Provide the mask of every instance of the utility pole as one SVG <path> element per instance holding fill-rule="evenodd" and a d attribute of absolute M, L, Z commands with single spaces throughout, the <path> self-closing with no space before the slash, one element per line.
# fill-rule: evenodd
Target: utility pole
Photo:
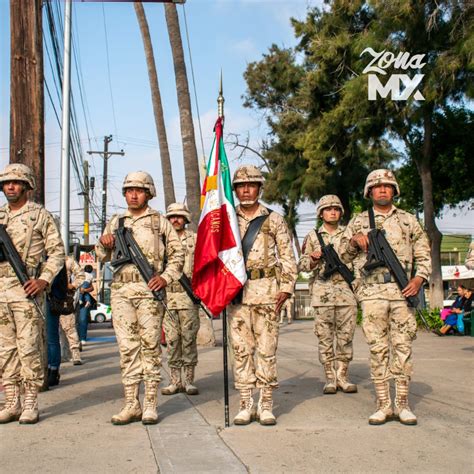
<path fill-rule="evenodd" d="M 108 148 L 108 144 L 112 141 L 112 135 L 104 137 L 104 151 L 88 151 L 87 153 L 90 155 L 94 154 L 98 154 L 102 156 L 104 161 L 103 172 L 102 202 L 101 230 L 101 234 L 104 231 L 106 223 L 107 199 L 107 187 L 108 165 L 108 160 L 111 156 L 115 155 L 119 155 L 124 156 L 125 154 L 122 149 L 120 152 L 109 152 Z"/>
<path fill-rule="evenodd" d="M 10 0 L 10 29 L 11 33 L 10 76 L 10 162 L 27 164 L 32 169 L 36 179 L 36 189 L 33 193 L 33 198 L 36 202 L 44 203 L 44 100 L 43 75 L 42 0 Z"/>
<path fill-rule="evenodd" d="M 90 189 L 92 188 L 93 180 L 89 181 L 89 165 L 88 161 L 84 161 L 83 165 L 84 173 L 84 192 L 81 192 L 78 194 L 84 197 L 84 220 L 83 237 L 83 241 L 84 245 L 89 245 L 90 226 L 89 215 L 90 193 Z"/>

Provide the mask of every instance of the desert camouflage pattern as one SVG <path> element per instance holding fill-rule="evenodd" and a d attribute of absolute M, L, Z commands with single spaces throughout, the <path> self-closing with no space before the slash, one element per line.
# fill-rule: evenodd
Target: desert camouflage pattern
<path fill-rule="evenodd" d="M 356 325 L 357 309 L 356 305 L 344 306 L 337 305 L 329 306 L 316 306 L 313 311 L 314 317 L 314 332 L 318 339 L 318 343 L 319 361 L 323 364 L 334 361 L 349 362 L 353 359 L 353 338 Z"/>
<path fill-rule="evenodd" d="M 146 381 L 161 381 L 160 369 L 161 365 L 161 349 L 160 344 L 163 309 L 161 304 L 153 299 L 153 295 L 133 264 L 126 264 L 114 272 L 111 288 L 111 304 L 114 317 L 114 325 L 120 352 L 122 379 L 124 386 Z M 128 210 L 123 214 L 125 227 L 131 228 L 134 237 L 148 261 L 163 278 L 170 284 L 177 280 L 181 275 L 184 262 L 184 251 L 178 235 L 169 222 L 156 211 L 148 207 L 146 211 L 139 216 L 133 216 Z M 96 247 L 96 255 L 102 261 L 110 261 L 113 251 L 105 249 L 99 241 Z M 103 234 L 113 234 L 116 230 L 121 216 L 115 215 L 106 226 Z M 165 253 L 167 257 L 166 268 L 164 264 Z"/>
<path fill-rule="evenodd" d="M 253 305 L 257 304 L 268 305 L 275 303 L 277 294 L 281 292 L 293 294 L 297 273 L 296 262 L 293 250 L 293 245 L 287 225 L 282 216 L 273 211 L 263 225 L 249 253 L 246 267 L 248 271 L 262 269 L 274 269 L 275 276 L 266 277 L 253 280 L 249 279 L 244 286 L 243 305 Z M 240 206 L 236 207 L 240 236 L 243 237 L 251 221 L 241 210 Z M 258 209 L 253 218 L 269 214 L 268 209 L 260 204 Z"/>
<path fill-rule="evenodd" d="M 171 310 L 173 318 L 166 314 L 163 321 L 163 326 L 165 333 L 167 345 L 168 361 L 169 368 L 179 368 L 189 366 L 196 366 L 198 362 L 197 339 L 197 334 L 200 326 L 199 311 L 197 307 L 191 309 Z"/>
<path fill-rule="evenodd" d="M 168 307 L 172 310 L 173 318 L 165 313 L 163 324 L 167 343 L 168 361 L 169 368 L 178 368 L 186 366 L 196 366 L 198 361 L 197 344 L 197 335 L 200 325 L 199 312 L 198 308 L 187 295 L 179 282 L 175 282 L 167 288 Z M 196 234 L 189 230 L 185 230 L 179 235 L 185 254 L 183 273 L 191 279 L 192 277 L 194 262 L 194 255 L 196 240 Z"/>
<path fill-rule="evenodd" d="M 286 300 L 281 309 L 280 314 L 280 324 L 282 324 L 284 319 L 285 314 L 289 323 L 290 322 L 292 321 L 293 317 L 294 306 L 295 300 L 294 296 Z"/>
<path fill-rule="evenodd" d="M 182 287 L 180 283 L 177 280 L 166 288 L 168 304 L 168 308 L 177 310 L 186 309 L 194 309 L 195 306 Z M 193 231 L 185 229 L 179 237 L 184 251 L 184 261 L 183 272 L 191 281 L 192 277 L 194 264 L 194 254 L 196 242 L 196 235 Z"/>
<path fill-rule="evenodd" d="M 248 272 L 262 270 L 273 271 L 276 275 L 255 279 L 248 279 L 244 286 L 242 304 L 229 306 L 230 336 L 234 359 L 234 374 L 235 386 L 238 390 L 254 386 L 261 387 L 269 386 L 277 387 L 276 351 L 278 343 L 279 327 L 279 315 L 275 310 L 276 295 L 280 292 L 287 292 L 292 296 L 297 275 L 296 264 L 290 235 L 284 219 L 273 211 L 262 226 L 249 254 L 246 267 Z M 241 237 L 244 236 L 250 222 L 238 205 L 236 210 Z M 270 214 L 268 209 L 260 205 L 253 217 Z"/>
<path fill-rule="evenodd" d="M 363 314 L 362 328 L 370 349 L 371 378 L 375 383 L 387 381 L 392 378 L 399 380 L 410 380 L 412 373 L 412 342 L 416 337 L 416 321 L 414 309 L 408 307 L 404 301 L 392 301 L 383 299 L 362 301 L 361 305 Z"/>
<path fill-rule="evenodd" d="M 243 165 L 238 168 L 235 172 L 233 177 L 232 184 L 235 187 L 236 184 L 242 183 L 246 183 L 250 182 L 264 184 L 265 180 L 261 171 L 259 168 L 253 165 Z"/>
<path fill-rule="evenodd" d="M 357 303 L 351 288 L 339 273 L 335 273 L 325 281 L 322 277 L 325 267 L 324 259 L 313 261 L 310 256 L 313 252 L 322 250 L 314 229 L 305 238 L 302 248 L 302 253 L 299 262 L 298 267 L 300 271 L 310 272 L 310 277 L 309 286 L 311 297 L 311 306 L 316 307 L 325 306 L 329 307 L 338 306 L 355 306 Z M 345 230 L 344 226 L 339 225 L 337 229 L 333 234 L 329 234 L 324 225 L 321 225 L 318 230 L 326 244 L 332 244 L 336 252 L 340 255 L 340 247 L 342 238 Z M 350 262 L 347 267 L 352 270 Z"/>
<path fill-rule="evenodd" d="M 7 166 L 0 174 L 0 187 L 4 182 L 11 181 L 21 181 L 27 184 L 30 190 L 36 189 L 36 183 L 34 175 L 31 169 L 27 166 L 23 164 L 19 163 L 12 163 Z"/>
<path fill-rule="evenodd" d="M 364 190 L 364 197 L 369 199 L 370 188 L 377 185 L 384 184 L 392 185 L 395 189 L 394 197 L 400 195 L 400 189 L 397 181 L 392 171 L 387 169 L 378 169 L 373 171 L 367 176 L 365 185 Z"/>
<path fill-rule="evenodd" d="M 278 387 L 276 359 L 279 331 L 279 318 L 275 311 L 274 305 L 230 305 L 228 309 L 230 332 L 230 339 L 234 360 L 234 376 L 235 388 L 239 390 L 252 387 Z"/>
<path fill-rule="evenodd" d="M 474 242 L 471 242 L 468 252 L 466 256 L 465 265 L 468 269 L 473 270 L 474 268 Z"/>
<path fill-rule="evenodd" d="M 344 215 L 344 209 L 342 204 L 338 196 L 336 195 L 325 195 L 320 198 L 316 210 L 316 215 L 321 218 L 321 211 L 326 208 L 331 207 L 338 207 L 341 211 L 341 216 Z"/>
<path fill-rule="evenodd" d="M 410 280 L 413 273 L 427 281 L 431 272 L 431 258 L 428 238 L 414 215 L 393 206 L 391 210 L 386 214 L 379 213 L 374 210 L 376 228 L 385 230 L 385 236 L 403 266 L 406 270 L 407 276 Z M 388 276 L 389 270 L 383 266 L 372 271 L 365 276 L 361 270 L 367 259 L 367 254 L 350 245 L 351 237 L 360 232 L 367 234 L 370 229 L 368 212 L 364 211 L 351 219 L 343 235 L 340 247 L 341 258 L 345 263 L 353 262 L 356 280 L 353 284 L 358 302 L 376 299 L 385 299 L 391 301 L 406 301 L 395 281 L 384 283 Z"/>
<path fill-rule="evenodd" d="M 36 203 L 28 201 L 22 208 L 16 211 L 10 211 L 8 203 L 0 208 L 0 224 L 6 224 L 8 233 L 13 243 L 26 264 L 28 272 L 32 277 L 36 274 L 38 278 L 51 283 L 64 264 L 64 246 L 58 229 L 51 214 L 42 206 Z M 5 261 L 0 263 L 0 302 L 4 303 L 15 302 L 29 302 L 21 285 L 9 263 Z M 23 256 L 27 242 L 28 231 L 33 224 L 33 231 L 25 260 Z M 43 252 L 48 256 L 48 261 L 42 262 Z"/>
<path fill-rule="evenodd" d="M 168 218 L 172 216 L 181 216 L 185 218 L 188 224 L 191 222 L 191 216 L 190 212 L 188 208 L 185 204 L 179 203 L 172 203 L 167 207 L 166 216 Z"/>
<path fill-rule="evenodd" d="M 161 348 L 160 344 L 163 309 L 158 302 L 150 298 L 127 298 L 121 293 L 112 291 L 111 304 L 113 310 L 114 326 L 120 353 L 120 365 L 123 385 L 139 384 L 142 380 L 159 382 L 161 378 Z"/>
<path fill-rule="evenodd" d="M 26 295 L 10 264 L 6 261 L 0 263 L 0 373 L 3 373 L 3 385 L 26 383 L 41 386 L 43 382 L 43 363 L 41 354 L 42 336 L 44 321 L 32 302 Z M 26 263 L 28 272 L 33 277 L 38 267 L 38 277 L 50 283 L 64 264 L 64 247 L 58 230 L 51 214 L 40 205 L 32 202 L 28 202 L 18 211 L 11 211 L 8 204 L 0 208 L 0 223 L 7 225 L 7 231 L 19 253 Z M 25 247 L 30 227 L 32 231 L 29 249 Z M 49 256 L 48 261 L 40 264 L 44 253 Z M 24 256 L 25 250 L 29 250 L 25 260 Z M 42 298 L 38 298 L 38 303 L 42 305 Z"/>
<path fill-rule="evenodd" d="M 150 193 L 151 197 L 156 197 L 156 190 L 153 179 L 149 173 L 142 171 L 135 171 L 137 172 L 132 172 L 126 175 L 122 187 L 122 191 L 124 195 L 126 189 L 133 187 L 145 189 Z"/>

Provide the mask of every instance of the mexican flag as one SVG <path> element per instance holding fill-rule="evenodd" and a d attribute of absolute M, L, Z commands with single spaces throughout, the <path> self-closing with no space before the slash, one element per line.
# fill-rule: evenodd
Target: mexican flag
<path fill-rule="evenodd" d="M 194 261 L 194 271 L 192 281 L 194 293 L 200 298 L 209 309 L 213 315 L 218 315 L 232 300 L 242 288 L 247 279 L 241 244 L 240 234 L 235 211 L 229 167 L 223 143 L 223 123 L 220 117 L 215 124 L 215 137 L 207 168 L 207 173 L 201 193 L 201 214 L 197 234 L 197 238 Z"/>

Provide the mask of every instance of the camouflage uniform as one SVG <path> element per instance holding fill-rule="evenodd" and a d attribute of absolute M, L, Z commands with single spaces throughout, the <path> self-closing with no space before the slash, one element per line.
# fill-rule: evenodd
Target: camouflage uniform
<path fill-rule="evenodd" d="M 145 398 L 148 391 L 153 399 L 150 403 L 156 407 L 156 390 L 161 377 L 161 348 L 160 343 L 163 307 L 154 297 L 138 270 L 131 262 L 123 265 L 114 272 L 111 287 L 111 304 L 114 321 L 114 327 L 120 352 L 121 373 L 127 403 L 126 407 L 134 405 L 137 416 L 124 420 L 112 418 L 113 424 L 124 424 L 141 417 L 138 396 L 140 382 L 145 380 Z M 114 215 L 105 228 L 103 235 L 114 234 L 119 225 L 119 218 L 124 217 L 124 226 L 131 229 L 134 237 L 148 261 L 159 275 L 170 284 L 180 277 L 184 259 L 184 254 L 180 240 L 169 222 L 157 211 L 147 207 L 146 211 L 138 216 L 134 216 L 127 210 L 123 215 Z M 151 177 L 145 172 L 135 172 L 126 176 L 123 188 L 124 192 L 127 187 L 138 187 L 148 189 L 153 198 L 155 194 L 155 188 Z M 96 246 L 96 255 L 101 262 L 111 261 L 112 251 L 105 248 L 99 241 Z M 165 253 L 167 258 L 167 263 L 164 269 Z"/>
<path fill-rule="evenodd" d="M 76 315 L 74 314 L 61 315 L 59 321 L 62 329 L 67 339 L 72 354 L 72 358 L 74 365 L 78 365 L 82 364 L 79 349 L 79 339 L 76 327 Z M 85 273 L 79 264 L 71 257 L 67 255 L 66 260 L 66 268 L 68 276 L 68 280 L 76 291 L 81 286 L 85 279 Z"/>
<path fill-rule="evenodd" d="M 41 350 L 44 321 L 31 299 L 27 298 L 23 288 L 8 261 L 2 261 L 0 267 L 0 372 L 3 372 L 3 384 L 7 393 L 6 410 L 10 394 L 17 396 L 15 403 L 19 408 L 19 387 L 22 382 L 25 387 L 25 403 L 23 409 L 35 412 L 34 418 L 37 422 L 37 390 L 42 386 L 44 374 Z M 58 229 L 51 214 L 42 205 L 29 201 L 20 209 L 12 212 L 8 203 L 0 208 L 0 224 L 4 224 L 13 243 L 27 267 L 28 274 L 32 277 L 38 274 L 37 278 L 51 283 L 64 264 L 64 246 Z M 34 189 L 34 180 L 31 170 L 23 164 L 11 164 L 0 175 L 0 186 L 5 182 L 13 180 L 26 182 L 30 189 Z M 48 260 L 41 264 L 44 254 L 48 255 Z M 40 306 L 42 301 L 38 298 Z"/>
<path fill-rule="evenodd" d="M 356 297 L 362 308 L 363 316 L 363 331 L 371 351 L 371 376 L 376 389 L 378 404 L 387 414 L 391 414 L 391 405 L 388 382 L 392 378 L 396 380 L 397 394 L 396 404 L 406 403 L 408 392 L 408 385 L 412 372 L 412 342 L 416 337 L 416 322 L 414 309 L 408 307 L 406 300 L 386 267 L 379 267 L 368 273 L 361 271 L 368 255 L 350 244 L 351 238 L 358 233 L 367 234 L 370 229 L 368 212 L 364 211 L 352 218 L 346 229 L 341 244 L 341 254 L 344 261 L 353 261 L 356 279 L 354 285 Z M 386 238 L 410 279 L 413 272 L 424 280 L 428 280 L 431 270 L 431 259 L 428 239 L 415 216 L 392 205 L 391 210 L 385 214 L 379 213 L 374 210 L 376 227 L 385 231 Z M 368 175 L 364 196 L 369 198 L 370 188 L 378 184 L 392 184 L 395 190 L 395 195 L 399 194 L 398 184 L 390 170 L 376 170 Z"/>
<path fill-rule="evenodd" d="M 248 279 L 243 289 L 242 303 L 229 306 L 230 336 L 234 359 L 234 376 L 235 386 L 241 393 L 241 409 L 247 405 L 247 412 L 253 407 L 253 401 L 248 397 L 254 387 L 261 388 L 259 408 L 263 399 L 267 401 L 271 413 L 272 402 L 271 391 L 278 387 L 276 358 L 279 330 L 279 315 L 275 310 L 276 296 L 281 292 L 293 294 L 297 273 L 291 238 L 287 225 L 282 216 L 273 211 L 263 224 L 248 255 L 246 266 Z M 252 166 L 243 166 L 236 171 L 233 181 L 234 186 L 242 182 L 264 182 L 259 170 Z M 251 221 L 257 217 L 269 214 L 269 210 L 260 204 L 257 210 L 250 220 L 244 213 L 240 205 L 236 209 L 240 234 L 243 238 Z M 233 423 L 237 423 L 237 416 Z"/>
<path fill-rule="evenodd" d="M 310 255 L 314 252 L 322 250 L 314 229 L 305 238 L 299 263 L 299 271 L 312 272 L 310 283 L 311 304 L 314 309 L 314 331 L 319 340 L 319 360 L 325 370 L 327 382 L 323 393 L 336 393 L 337 388 L 350 393 L 357 391 L 357 387 L 347 381 L 346 376 L 349 363 L 353 357 L 353 338 L 356 324 L 357 310 L 357 304 L 351 287 L 337 271 L 326 280 L 322 277 L 325 267 L 324 259 L 313 261 Z M 326 244 L 332 244 L 338 254 L 345 227 L 340 224 L 334 233 L 330 235 L 323 223 L 318 230 Z M 328 195 L 321 198 L 317 210 L 318 217 L 324 208 L 336 206 L 343 212 L 343 208 L 338 196 Z"/>
<path fill-rule="evenodd" d="M 282 326 L 284 319 L 285 312 L 287 318 L 288 324 L 292 324 L 294 305 L 294 297 L 287 299 L 284 304 L 280 312 L 280 320 L 279 322 Z"/>
<path fill-rule="evenodd" d="M 473 270 L 474 270 L 474 242 L 471 242 L 468 252 L 466 256 L 465 265 L 468 269 Z"/>
<path fill-rule="evenodd" d="M 197 394 L 197 389 L 194 385 L 194 371 L 198 361 L 197 342 L 197 335 L 200 323 L 199 314 L 199 307 L 192 302 L 179 282 L 175 282 L 166 288 L 169 309 L 174 317 L 172 318 L 166 313 L 163 322 L 167 344 L 168 362 L 171 372 L 171 391 L 170 386 L 161 390 L 164 395 L 173 393 L 182 388 L 181 379 L 181 367 L 185 373 L 185 386 L 188 394 Z M 179 235 L 185 254 L 183 273 L 191 280 L 193 271 L 196 236 L 194 232 L 185 229 Z M 176 203 L 168 206 L 166 217 L 177 216 L 184 216 L 189 224 L 190 216 L 189 212 L 184 205 Z M 177 390 L 173 390 L 175 386 Z"/>

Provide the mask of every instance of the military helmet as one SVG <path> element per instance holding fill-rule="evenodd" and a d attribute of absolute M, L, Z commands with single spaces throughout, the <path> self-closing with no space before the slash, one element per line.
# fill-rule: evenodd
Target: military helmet
<path fill-rule="evenodd" d="M 0 185 L 8 181 L 20 181 L 26 183 L 29 189 L 33 190 L 36 186 L 35 179 L 33 172 L 29 167 L 23 164 L 19 163 L 12 163 L 7 166 L 0 174 Z"/>
<path fill-rule="evenodd" d="M 146 189 L 152 197 L 156 197 L 156 191 L 153 179 L 150 174 L 143 171 L 135 171 L 137 172 L 132 172 L 126 175 L 123 183 L 122 190 L 123 194 L 125 194 L 125 189 L 133 187 Z"/>
<path fill-rule="evenodd" d="M 243 183 L 258 183 L 263 186 L 265 180 L 259 168 L 254 165 L 242 165 L 235 171 L 232 182 L 233 187 L 235 188 L 236 184 Z"/>
<path fill-rule="evenodd" d="M 338 196 L 336 195 L 328 194 L 330 195 L 325 195 L 321 197 L 318 203 L 316 210 L 317 217 L 320 217 L 321 213 L 322 210 L 329 207 L 338 207 L 341 211 L 341 218 L 343 214 L 344 216 L 344 209 L 342 204 Z"/>
<path fill-rule="evenodd" d="M 188 208 L 185 204 L 177 203 L 171 203 L 167 208 L 166 214 L 166 218 L 170 218 L 172 216 L 181 216 L 185 218 L 188 224 L 189 223 L 191 222 L 191 215 Z"/>
<path fill-rule="evenodd" d="M 394 197 L 399 195 L 400 191 L 399 186 L 394 175 L 392 171 L 387 169 L 378 169 L 369 173 L 367 177 L 364 189 L 364 197 L 369 198 L 370 189 L 376 185 L 385 184 L 392 185 L 395 190 Z"/>

